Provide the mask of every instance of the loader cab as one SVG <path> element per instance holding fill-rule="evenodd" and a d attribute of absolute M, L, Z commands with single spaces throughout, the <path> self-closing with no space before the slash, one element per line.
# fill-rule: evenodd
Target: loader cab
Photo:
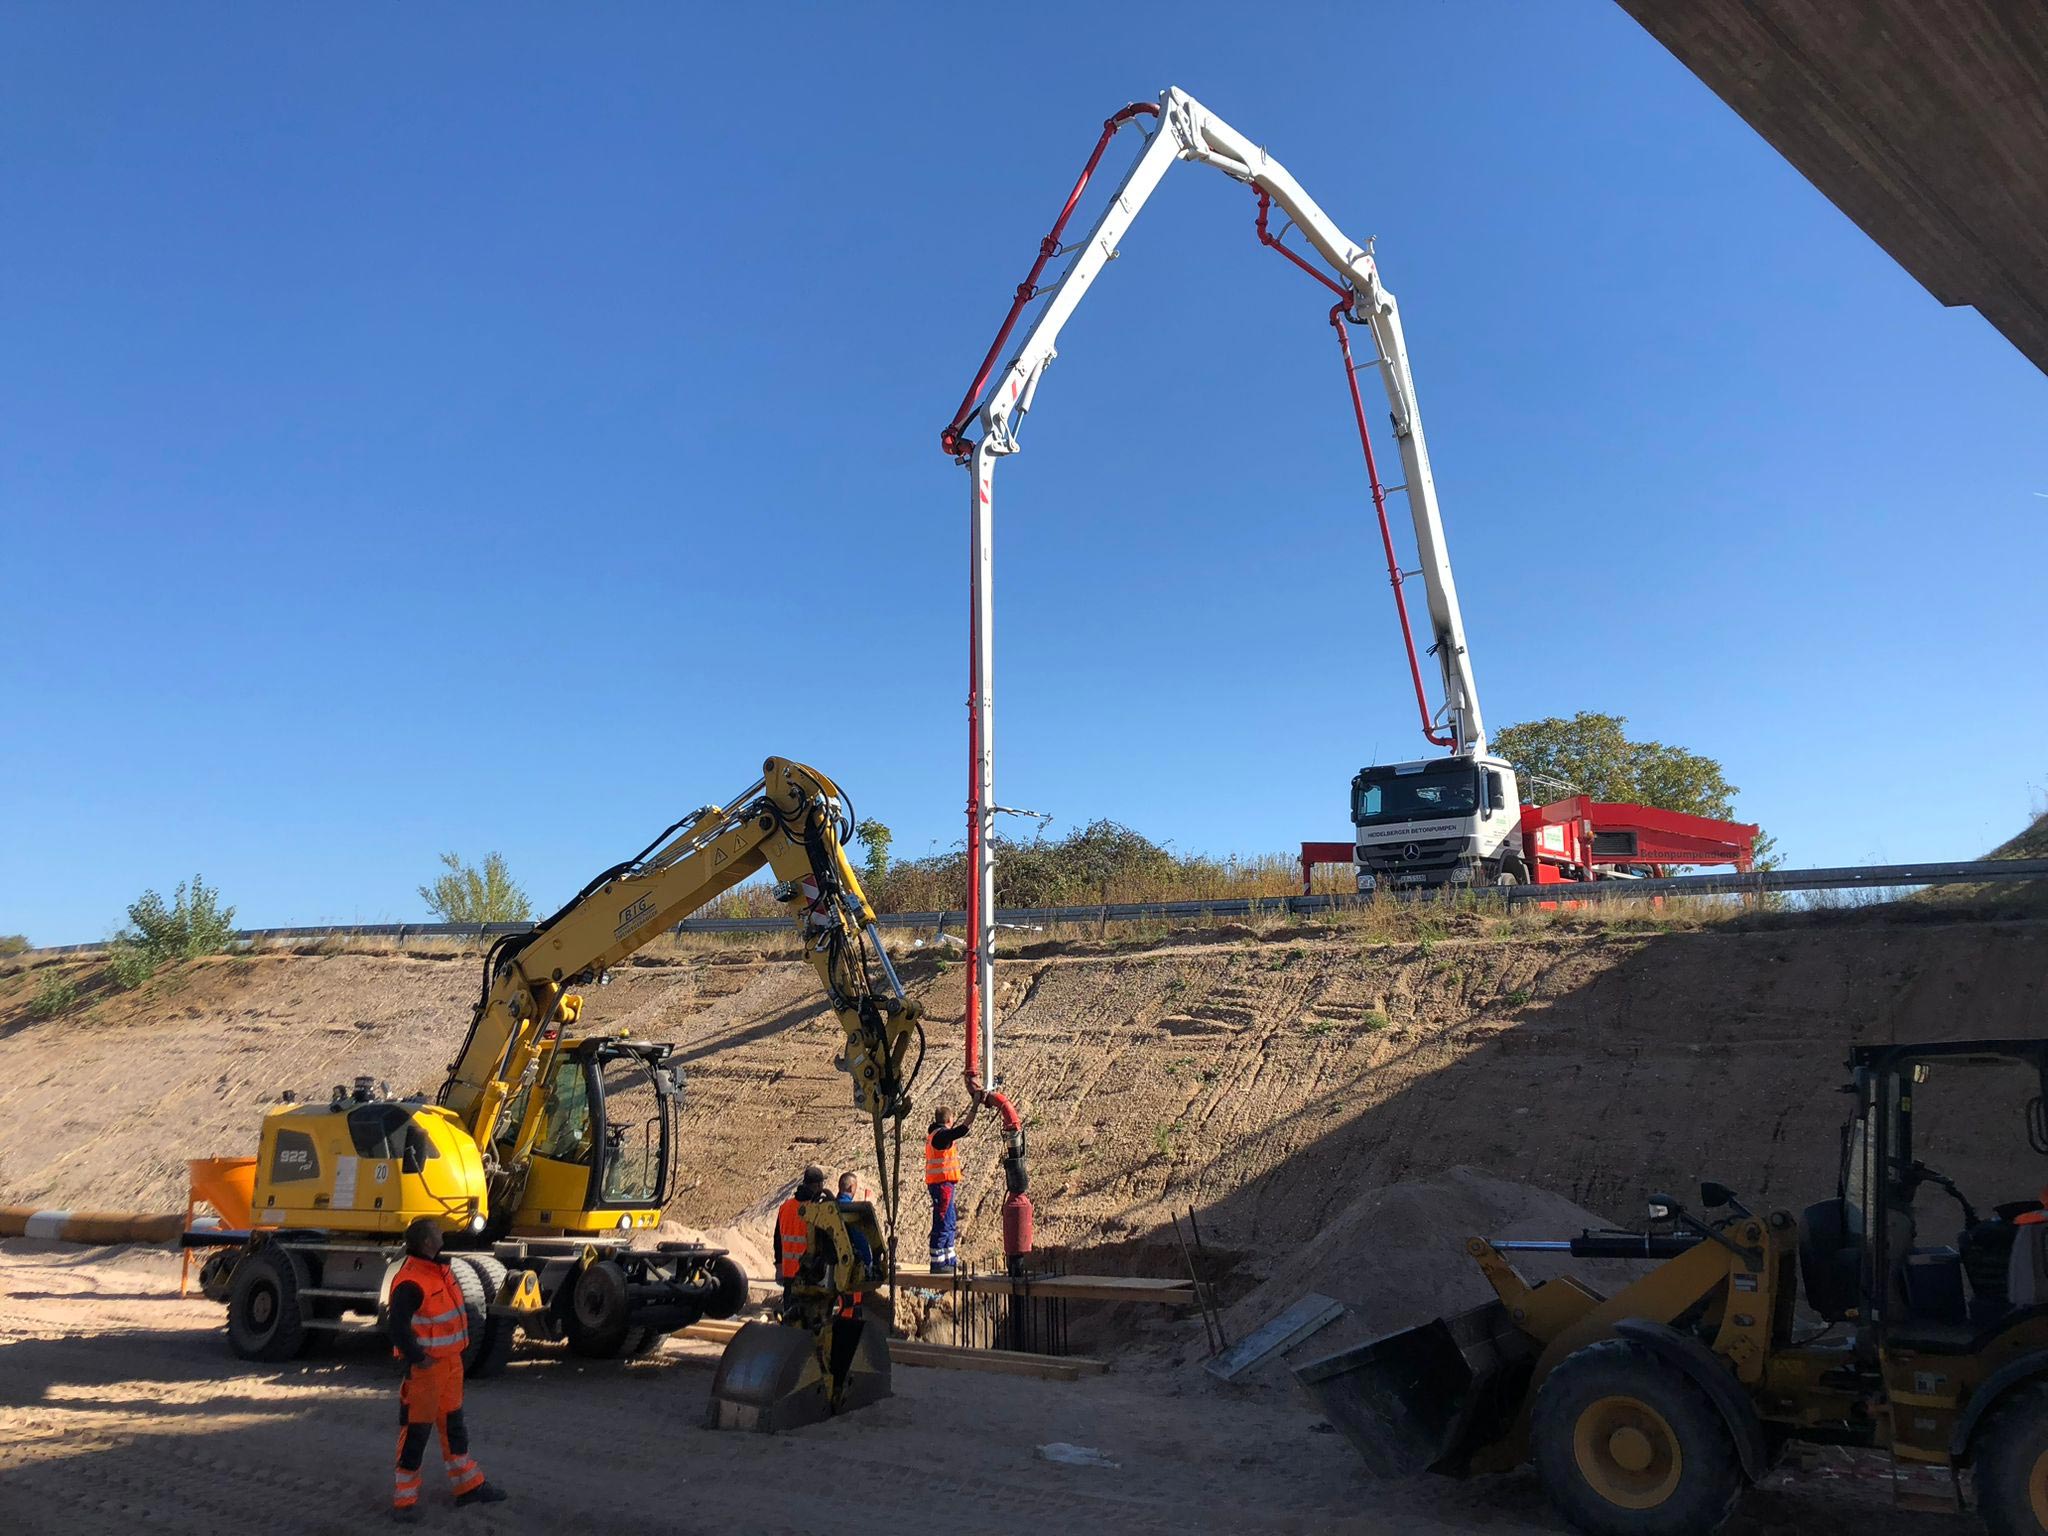
<path fill-rule="evenodd" d="M 524 1182 L 507 1229 L 514 1234 L 569 1235 L 627 1232 L 656 1225 L 672 1184 L 671 1152 L 674 1111 L 680 1095 L 681 1070 L 669 1064 L 673 1046 L 607 1037 L 566 1043 L 554 1054 L 535 1090 L 523 1088 L 508 1104 L 496 1146 L 501 1160 L 508 1159 L 529 1116 L 534 1120 Z"/>
<path fill-rule="evenodd" d="M 2041 1221 L 2041 1186 L 2048 1173 L 2048 1041 L 1982 1041 L 1935 1045 L 1858 1047 L 1850 1061 L 1854 1109 L 1843 1130 L 1837 1198 L 1808 1208 L 1800 1220 L 1800 1267 L 1809 1305 L 1831 1322 L 1855 1321 L 1859 1342 L 1871 1347 L 1906 1346 L 1937 1353 L 1972 1351 L 2026 1309 L 2048 1304 L 2048 1224 Z"/>

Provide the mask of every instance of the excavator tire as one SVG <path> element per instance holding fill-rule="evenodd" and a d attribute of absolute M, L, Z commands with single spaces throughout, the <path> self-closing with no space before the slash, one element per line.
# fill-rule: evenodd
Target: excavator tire
<path fill-rule="evenodd" d="M 703 1316 L 715 1319 L 730 1319 L 746 1307 L 750 1298 L 750 1283 L 744 1269 L 729 1256 L 721 1256 L 710 1263 L 709 1270 L 718 1282 L 718 1292 L 705 1303 Z"/>
<path fill-rule="evenodd" d="M 305 1327 L 301 1290 L 305 1282 L 303 1268 L 292 1253 L 268 1243 L 242 1258 L 235 1268 L 228 1301 L 227 1324 L 230 1345 L 240 1358 L 276 1363 L 295 1358 L 305 1350 L 310 1331 Z"/>
<path fill-rule="evenodd" d="M 1716 1406 L 1687 1376 L 1644 1347 L 1624 1339 L 1608 1339 L 1575 1351 L 1552 1371 L 1539 1389 L 1529 1430 L 1534 1462 L 1551 1500 L 1572 1525 L 1595 1536 L 1705 1536 L 1725 1523 L 1744 1483 L 1737 1448 Z"/>
<path fill-rule="evenodd" d="M 506 1269 L 494 1256 L 464 1253 L 450 1256 L 450 1266 L 463 1295 L 470 1340 L 463 1356 L 464 1373 L 467 1378 L 485 1378 L 502 1372 L 509 1360 L 518 1324 L 510 1317 L 491 1316 L 488 1309 L 499 1293 L 506 1276 Z"/>
<path fill-rule="evenodd" d="M 1975 1439 L 1973 1480 L 1977 1509 L 1993 1536 L 2039 1536 L 2048 1531 L 2048 1385 L 2037 1384 L 2017 1390 L 1998 1404 Z"/>
<path fill-rule="evenodd" d="M 570 1350 L 586 1358 L 618 1359 L 633 1330 L 628 1280 L 622 1266 L 608 1258 L 587 1266 L 575 1279 L 573 1290 L 567 1299 L 566 1328 Z"/>

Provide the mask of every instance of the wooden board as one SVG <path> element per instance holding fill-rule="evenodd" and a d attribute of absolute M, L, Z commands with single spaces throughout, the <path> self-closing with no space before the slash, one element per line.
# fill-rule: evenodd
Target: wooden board
<path fill-rule="evenodd" d="M 1053 1357 L 1013 1351 L 970 1349 L 904 1340 L 890 1340 L 889 1351 L 893 1364 L 917 1367 L 963 1370 L 1072 1382 L 1083 1376 L 1106 1372 L 1107 1362 L 1089 1357 Z M 682 1330 L 680 1336 L 718 1345 L 728 1343 L 743 1326 L 734 1320 L 704 1321 Z"/>
<path fill-rule="evenodd" d="M 1069 1275 L 1031 1277 L 1026 1284 L 1030 1298 L 1076 1301 L 1115 1302 L 1172 1306 L 1192 1305 L 1195 1299 L 1191 1285 L 1187 1281 L 1146 1277 Z M 977 1294 L 1014 1294 L 1021 1285 L 1009 1276 L 993 1274 L 968 1275 L 944 1273 L 934 1275 L 924 1266 L 898 1266 L 898 1283 L 919 1288 L 964 1290 Z"/>

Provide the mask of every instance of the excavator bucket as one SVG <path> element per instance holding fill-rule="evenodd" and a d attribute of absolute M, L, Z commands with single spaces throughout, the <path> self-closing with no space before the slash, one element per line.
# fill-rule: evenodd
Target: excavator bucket
<path fill-rule="evenodd" d="M 1332 1422 L 1346 1433 L 1377 1477 L 1404 1477 L 1428 1470 L 1459 1472 L 1470 1453 L 1502 1436 L 1512 1423 L 1533 1366 L 1536 1347 L 1497 1300 L 1466 1312 L 1383 1337 L 1299 1366 L 1294 1373 Z"/>
<path fill-rule="evenodd" d="M 730 1340 L 719 1361 L 711 1393 L 709 1427 L 773 1432 L 801 1427 L 891 1396 L 891 1375 L 886 1326 L 864 1318 L 854 1323 L 835 1323 L 822 1340 L 803 1329 L 765 1322 L 749 1322 Z"/>

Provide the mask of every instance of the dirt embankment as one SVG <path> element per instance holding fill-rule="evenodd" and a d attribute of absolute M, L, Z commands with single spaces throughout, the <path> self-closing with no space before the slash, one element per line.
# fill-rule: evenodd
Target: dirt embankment
<path fill-rule="evenodd" d="M 1029 1118 L 1041 1241 L 1117 1249 L 1133 1268 L 1179 1264 L 1159 1238 L 1168 1211 L 1197 1207 L 1208 1244 L 1243 1259 L 1242 1286 L 1315 1235 L 1362 1191 L 1461 1164 L 1545 1189 L 1614 1220 L 1633 1217 L 1646 1190 L 1720 1177 L 1757 1202 L 1802 1203 L 1832 1187 L 1842 1059 L 1851 1040 L 2041 1033 L 2048 976 L 2048 921 L 1905 921 L 1840 913 L 1769 928 L 1364 945 L 1340 932 L 1195 932 L 1145 947 L 1050 946 L 1000 962 L 1002 1077 Z M 0 1137 L 0 1201 L 105 1208 L 178 1208 L 185 1158 L 252 1151 L 258 1115 L 285 1089 L 316 1095 L 362 1071 L 409 1089 L 436 1085 L 466 1026 L 478 979 L 474 958 L 268 955 L 197 963 L 147 989 L 42 1022 L 28 1016 L 37 972 L 0 976 L 0 1081 L 7 1082 L 7 1130 Z M 738 952 L 627 968 L 590 996 L 586 1022 L 677 1042 L 690 1079 L 672 1217 L 700 1228 L 723 1225 L 810 1161 L 874 1171 L 809 968 Z M 930 1047 L 905 1157 L 907 1191 L 916 1198 L 923 1110 L 959 1098 L 961 971 L 924 958 L 906 966 L 908 984 L 928 1004 Z M 993 1253 L 1001 1188 L 992 1126 L 966 1141 L 966 1251 Z M 918 1212 L 912 1204 L 903 1250 L 916 1252 Z"/>

